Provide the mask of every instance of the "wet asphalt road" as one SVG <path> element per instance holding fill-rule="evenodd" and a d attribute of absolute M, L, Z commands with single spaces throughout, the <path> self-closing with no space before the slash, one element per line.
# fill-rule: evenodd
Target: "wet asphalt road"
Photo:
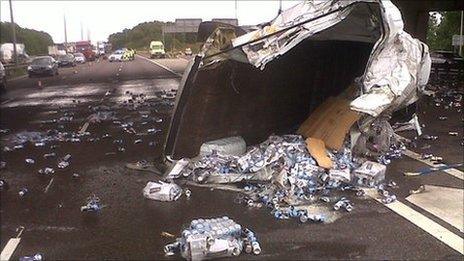
<path fill-rule="evenodd" d="M 354 199 L 355 207 L 352 213 L 343 215 L 332 224 L 300 224 L 295 220 L 278 221 L 272 217 L 267 209 L 255 209 L 234 203 L 235 193 L 193 187 L 191 199 L 181 197 L 178 201 L 168 203 L 149 201 L 141 195 L 146 182 L 158 178 L 152 173 L 129 170 L 124 167 L 125 163 L 143 159 L 152 160 L 159 156 L 162 149 L 160 144 L 165 135 L 172 107 L 171 100 L 158 98 L 157 91 L 176 89 L 180 79 L 175 75 L 145 60 L 137 59 L 126 63 L 111 63 L 104 61 L 79 66 L 60 70 L 60 76 L 42 78 L 22 79 L 12 82 L 8 91 L 1 99 L 1 129 L 9 129 L 8 133 L 2 134 L 2 148 L 12 141 L 13 134 L 25 131 L 45 132 L 56 129 L 75 133 L 95 110 L 114 112 L 114 119 L 98 123 L 91 123 L 88 129 L 90 136 L 81 137 L 81 142 L 65 142 L 53 141 L 40 148 L 30 144 L 24 148 L 0 154 L 7 165 L 1 172 L 1 177 L 9 183 L 9 190 L 1 193 L 1 249 L 12 236 L 19 225 L 25 227 L 20 244 L 12 258 L 41 252 L 47 260 L 78 259 L 175 259 L 180 257 L 164 257 L 163 246 L 173 240 L 159 235 L 164 231 L 177 235 L 183 226 L 195 218 L 204 217 L 229 216 L 239 223 L 256 231 L 263 251 L 261 256 L 242 254 L 239 259 L 463 259 L 458 253 L 375 201 Z M 426 125 L 425 133 L 440 135 L 440 141 L 426 142 L 431 145 L 433 152 L 444 157 L 446 162 L 453 163 L 463 159 L 463 147 L 459 144 L 462 139 L 462 113 L 455 110 L 436 109 L 430 101 L 423 100 L 421 118 Z M 396 192 L 403 203 L 408 190 L 423 184 L 432 184 L 463 188 L 463 181 L 442 173 L 418 178 L 403 178 L 402 171 L 426 167 L 421 163 L 405 157 L 392 163 L 388 169 L 387 180 L 393 179 L 401 186 Z M 100 213 L 81 213 L 80 206 L 94 193 L 105 206 Z M 57 159 L 68 153 L 72 155 L 70 167 L 57 169 Z M 57 172 L 49 176 L 38 174 L 38 170 L 47 166 L 54 167 Z M 43 123 L 44 120 L 58 119 L 70 115 L 74 118 L 70 122 Z M 136 134 L 126 132 L 117 121 L 132 124 Z M 428 216 L 462 237 L 462 233 L 433 216 Z M 448 129 L 460 129 L 459 137 L 446 136 Z M 20 199 L 17 191 L 26 186 L 30 192 Z M 434 119 L 443 112 L 450 118 L 440 123 Z M 56 152 L 57 158 L 44 159 L 42 154 Z M 35 159 L 35 164 L 25 164 L 25 158 Z M 160 129 L 155 133 L 146 133 L 151 128 Z M 37 87 L 37 80 L 42 80 L 42 88 Z M 123 147 L 125 152 L 118 151 L 118 147 Z M 113 140 L 123 140 L 121 145 Z M 424 142 L 420 141 L 416 152 Z M 45 192 L 52 177 L 53 181 Z M 141 138 L 141 143 L 133 144 Z M 74 173 L 80 174 L 76 179 Z"/>

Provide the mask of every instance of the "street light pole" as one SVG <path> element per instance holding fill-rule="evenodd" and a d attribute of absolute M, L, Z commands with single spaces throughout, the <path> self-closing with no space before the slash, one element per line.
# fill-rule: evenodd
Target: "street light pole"
<path fill-rule="evenodd" d="M 163 21 L 162 30 L 162 39 L 163 45 L 166 44 L 165 39 L 165 24 Z"/>
<path fill-rule="evenodd" d="M 18 64 L 17 50 L 16 41 L 16 36 L 15 25 L 13 15 L 12 1 L 10 0 L 9 0 L 10 14 L 11 22 L 11 26 L 13 41 L 13 49 L 14 61 L 17 66 Z"/>
<path fill-rule="evenodd" d="M 461 11 L 461 15 L 460 32 L 460 41 L 459 50 L 459 54 L 462 58 L 462 52 L 463 36 L 463 23 L 464 11 Z"/>
<path fill-rule="evenodd" d="M 67 32 L 66 17 L 64 13 L 64 36 L 65 40 L 64 38 L 65 42 L 64 40 L 65 44 L 64 43 L 65 47 L 65 51 L 67 54 L 68 50 L 67 52 L 68 47 L 67 36 Z"/>

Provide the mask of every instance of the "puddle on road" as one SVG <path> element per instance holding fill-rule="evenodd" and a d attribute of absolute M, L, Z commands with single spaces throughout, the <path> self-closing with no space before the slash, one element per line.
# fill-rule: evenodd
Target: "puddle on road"
<path fill-rule="evenodd" d="M 32 93 L 25 96 L 26 99 L 42 99 L 56 97 L 68 96 L 74 97 L 78 96 L 93 95 L 104 92 L 104 90 L 94 85 L 99 85 L 102 87 L 107 84 L 82 84 L 75 87 L 71 87 L 67 85 L 61 86 L 54 86 L 43 90 L 39 92 Z"/>
<path fill-rule="evenodd" d="M 77 100 L 81 103 L 89 102 L 99 100 L 103 97 L 108 90 L 116 89 L 115 94 L 111 99 L 117 102 L 121 102 L 125 99 L 126 91 L 129 91 L 135 94 L 145 94 L 147 98 L 155 97 L 154 96 L 155 91 L 164 90 L 177 89 L 181 79 L 173 78 L 168 79 L 134 80 L 117 83 L 95 83 L 72 85 L 66 85 L 52 86 L 39 90 L 35 89 L 23 97 L 18 97 L 8 103 L 2 104 L 1 108 L 10 108 L 32 106 L 64 106 L 72 104 Z"/>

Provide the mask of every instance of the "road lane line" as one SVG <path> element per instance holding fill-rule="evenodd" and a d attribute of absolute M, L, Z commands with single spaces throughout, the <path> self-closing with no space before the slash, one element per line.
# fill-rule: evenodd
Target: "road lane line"
<path fill-rule="evenodd" d="M 381 199 L 377 195 L 375 190 L 367 190 L 365 193 L 375 200 L 388 208 L 394 212 L 431 235 L 440 241 L 458 252 L 464 256 L 464 239 L 422 214 L 401 202 L 397 200 L 397 201 L 388 204 L 384 204 Z"/>
<path fill-rule="evenodd" d="M 8 103 L 14 100 L 13 98 L 9 99 L 8 99 L 2 102 L 0 105 L 3 105 Z"/>
<path fill-rule="evenodd" d="M 51 178 L 50 182 L 48 184 L 44 190 L 44 193 L 47 193 L 52 184 L 54 180 L 54 178 Z"/>
<path fill-rule="evenodd" d="M 433 167 L 438 167 L 447 166 L 444 164 L 433 164 L 433 162 L 427 159 L 422 159 L 420 154 L 417 153 L 407 149 L 402 153 L 405 155 L 411 158 L 419 161 Z M 459 179 L 464 180 L 464 172 L 454 168 L 452 168 L 443 170 L 442 171 Z"/>
<path fill-rule="evenodd" d="M 11 238 L 7 243 L 0 255 L 0 260 L 3 261 L 8 261 L 11 257 L 18 245 L 19 245 L 21 238 Z"/>
<path fill-rule="evenodd" d="M 159 63 L 153 60 L 147 58 L 140 55 L 137 55 L 137 56 L 146 60 L 166 70 L 180 77 L 184 76 L 183 75 L 178 73 L 167 67 L 166 66 Z"/>
<path fill-rule="evenodd" d="M 21 239 L 20 237 L 24 229 L 23 225 L 19 227 L 19 232 L 16 238 L 11 238 L 7 243 L 2 251 L 0 255 L 0 260 L 3 261 L 7 261 L 9 260 L 19 244 Z"/>
<path fill-rule="evenodd" d="M 8 81 L 15 81 L 21 79 L 29 77 L 28 76 L 28 74 L 25 74 L 23 75 L 9 79 L 6 80 Z"/>

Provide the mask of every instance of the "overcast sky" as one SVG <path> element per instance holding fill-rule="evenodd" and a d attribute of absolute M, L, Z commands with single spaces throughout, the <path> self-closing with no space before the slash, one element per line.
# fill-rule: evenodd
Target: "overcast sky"
<path fill-rule="evenodd" d="M 64 41 L 64 25 L 63 18 L 66 13 L 68 41 L 76 41 L 81 39 L 81 22 L 84 29 L 84 38 L 87 39 L 87 30 L 90 31 L 91 41 L 106 40 L 109 34 L 120 31 L 125 28 L 130 28 L 142 22 L 157 20 L 162 21 L 172 21 L 176 18 L 201 18 L 206 21 L 216 18 L 235 18 L 235 1 L 142 1 L 22 1 L 13 1 L 13 10 L 15 22 L 23 27 L 44 31 L 50 34 L 57 43 Z M 269 21 L 276 16 L 279 6 L 279 0 L 270 1 L 237 1 L 237 16 L 240 25 L 251 25 Z M 10 21 L 9 5 L 7 0 L 1 0 L 1 21 Z M 300 1 L 286 1 L 282 2 L 283 9 L 289 8 Z"/>

